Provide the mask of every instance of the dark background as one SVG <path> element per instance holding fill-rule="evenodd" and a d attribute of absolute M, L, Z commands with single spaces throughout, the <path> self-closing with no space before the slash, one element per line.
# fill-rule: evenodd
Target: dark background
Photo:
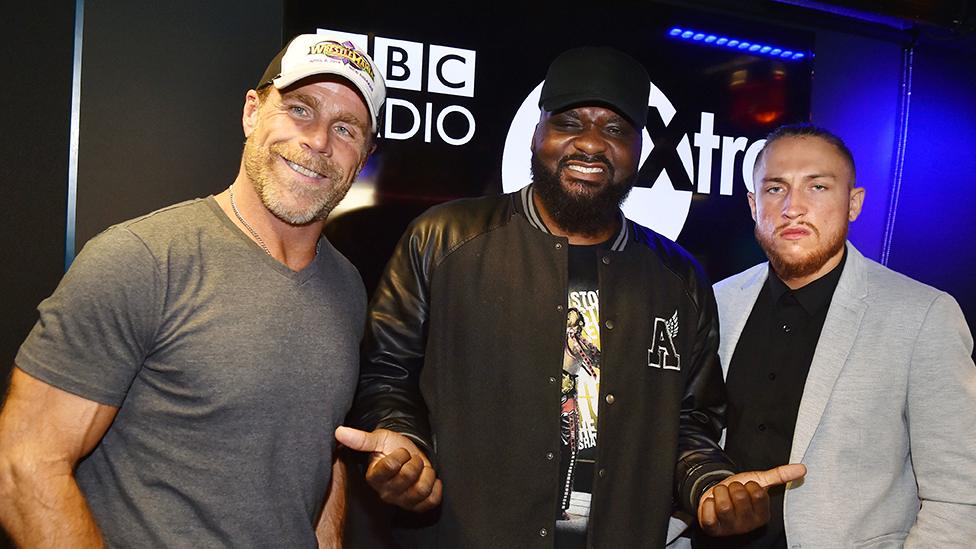
<path fill-rule="evenodd" d="M 0 182 L 4 227 L 0 247 L 3 293 L 0 332 L 0 390 L 4 389 L 16 350 L 36 319 L 35 304 L 51 293 L 65 269 L 66 233 L 76 236 L 77 247 L 106 226 L 177 201 L 222 190 L 235 176 L 241 148 L 240 114 L 244 93 L 285 38 L 286 20 L 296 3 L 273 1 L 72 2 L 6 3 L 0 23 L 5 54 L 1 59 L 4 105 L 0 119 Z M 976 316 L 976 288 L 970 280 L 976 264 L 974 200 L 976 193 L 976 52 L 971 1 L 924 2 L 821 2 L 875 13 L 875 20 L 761 0 L 730 3 L 703 1 L 691 2 L 650 2 L 642 6 L 573 14 L 519 14 L 464 16 L 428 11 L 421 6 L 405 6 L 396 20 L 385 3 L 343 4 L 340 12 L 309 24 L 379 33 L 368 21 L 387 21 L 389 36 L 429 43 L 423 21 L 440 20 L 444 45 L 474 48 L 483 57 L 494 47 L 517 50 L 509 77 L 540 78 L 549 57 L 584 34 L 597 35 L 599 43 L 657 42 L 665 22 L 650 15 L 690 7 L 705 19 L 750 30 L 750 36 L 814 37 L 809 112 L 813 121 L 835 130 L 850 144 L 858 163 L 859 182 L 868 188 L 866 208 L 850 237 L 863 253 L 919 280 L 951 292 L 961 304 L 972 327 Z M 442 181 L 444 186 L 415 202 L 416 209 L 451 196 L 497 191 L 497 162 L 488 144 L 469 154 L 487 170 L 478 177 L 461 172 L 452 161 L 426 167 L 440 176 L 422 177 L 397 168 L 401 182 Z M 66 224 L 73 59 L 78 6 L 83 7 L 81 88 L 77 220 L 75 228 Z M 728 224 L 749 224 L 744 197 L 742 201 L 737 219 L 716 218 L 697 210 L 689 220 L 721 236 Z M 477 138 L 495 141 L 510 119 L 500 115 L 497 120 L 480 116 Z M 673 102 L 684 101 L 683 81 L 668 82 L 651 73 Z M 500 105 L 524 98 L 528 90 L 498 86 Z M 752 244 L 732 244 L 734 257 L 755 258 L 758 251 Z M 410 165 L 410 154 L 386 152 L 389 166 Z M 713 54 L 702 51 L 689 55 L 704 65 Z M 910 81 L 912 94 L 906 121 L 904 94 Z M 536 36 L 561 37 L 561 43 L 536 42 Z M 647 64 L 658 63 L 645 51 Z"/>
<path fill-rule="evenodd" d="M 609 45 L 630 53 L 646 66 L 652 80 L 672 102 L 677 114 L 667 127 L 652 108 L 646 128 L 656 145 L 638 180 L 637 187 L 651 187 L 664 162 L 676 190 L 693 191 L 697 184 L 689 179 L 673 151 L 685 134 L 693 142 L 703 110 L 715 114 L 714 134 L 759 140 L 781 123 L 809 121 L 813 60 L 784 61 L 672 39 L 666 32 L 675 25 L 701 29 L 720 29 L 722 33 L 807 52 L 814 49 L 814 32 L 753 23 L 747 20 L 702 13 L 685 7 L 649 5 L 624 17 L 603 21 L 587 32 L 566 32 L 580 25 L 578 13 L 557 12 L 538 17 L 517 18 L 506 12 L 480 14 L 475 22 L 462 16 L 404 17 L 397 13 L 380 12 L 365 18 L 363 9 L 334 13 L 320 2 L 285 2 L 285 37 L 325 29 L 370 35 L 370 48 L 375 57 L 377 37 L 476 50 L 475 97 L 467 98 L 387 87 L 389 97 L 409 100 L 420 109 L 430 101 L 436 110 L 455 103 L 470 109 L 478 124 L 473 140 L 462 146 L 451 146 L 434 136 L 428 144 L 419 135 L 406 141 L 383 138 L 371 161 L 368 176 L 380 196 L 377 208 L 332 216 L 327 233 L 334 244 L 359 266 L 370 290 L 405 223 L 424 208 L 447 199 L 503 192 L 501 162 L 507 131 L 523 99 L 543 80 L 548 63 L 563 50 L 580 45 Z M 764 260 L 753 239 L 751 217 L 742 215 L 746 190 L 741 178 L 742 152 L 736 158 L 733 195 L 719 194 L 720 151 L 712 151 L 711 193 L 694 194 L 687 219 L 678 241 L 702 261 L 713 280 L 719 280 Z M 392 115 L 394 131 L 409 130 L 412 117 L 395 108 Z M 692 147 L 696 174 L 700 170 L 698 150 Z M 424 81 L 431 67 L 425 46 Z M 364 233 L 379 241 L 363 247 Z M 467 125 L 448 133 L 462 136 Z M 653 218 L 643 223 L 656 228 Z"/>

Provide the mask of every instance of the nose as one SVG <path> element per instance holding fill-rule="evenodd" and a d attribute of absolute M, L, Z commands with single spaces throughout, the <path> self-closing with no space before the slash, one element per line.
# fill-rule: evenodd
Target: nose
<path fill-rule="evenodd" d="M 789 191 L 783 203 L 783 216 L 792 220 L 800 217 L 807 213 L 807 205 L 802 193 L 791 191 Z"/>
<path fill-rule="evenodd" d="M 590 125 L 583 129 L 583 131 L 576 136 L 573 143 L 574 147 L 581 152 L 589 155 L 593 155 L 604 152 L 607 148 L 607 144 L 599 128 L 593 125 Z"/>
<path fill-rule="evenodd" d="M 320 123 L 314 123 L 305 128 L 303 138 L 303 146 L 312 152 L 327 156 L 331 156 L 332 148 L 332 140 L 331 129 L 328 124 Z"/>

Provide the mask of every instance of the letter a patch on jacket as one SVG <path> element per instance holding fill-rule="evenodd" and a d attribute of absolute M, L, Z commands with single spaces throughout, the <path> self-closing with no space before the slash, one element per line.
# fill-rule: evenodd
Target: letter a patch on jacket
<path fill-rule="evenodd" d="M 680 356 L 677 352 L 673 341 L 677 337 L 679 325 L 677 309 L 669 320 L 658 317 L 655 318 L 652 344 L 648 351 L 648 367 L 676 370 L 680 370 Z"/>

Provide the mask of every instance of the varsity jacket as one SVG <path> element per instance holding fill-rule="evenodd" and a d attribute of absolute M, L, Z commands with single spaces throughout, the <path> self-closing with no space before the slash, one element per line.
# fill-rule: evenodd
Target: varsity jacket
<path fill-rule="evenodd" d="M 430 457 L 444 486 L 443 501 L 425 536 L 425 545 L 449 548 L 552 547 L 559 495 L 560 383 L 566 332 L 568 277 L 568 240 L 551 234 L 536 213 L 530 185 L 517 193 L 456 201 L 433 208 L 414 221 L 403 236 L 374 295 L 369 314 L 358 394 L 350 419 L 362 429 L 384 428 L 400 432 L 417 442 Z M 588 547 L 662 547 L 673 507 L 695 514 L 699 497 L 707 487 L 732 473 L 733 467 L 718 445 L 726 404 L 718 355 L 718 324 L 713 292 L 698 264 L 677 244 L 622 217 L 622 226 L 598 260 L 602 354 L 595 474 L 588 531 Z"/>

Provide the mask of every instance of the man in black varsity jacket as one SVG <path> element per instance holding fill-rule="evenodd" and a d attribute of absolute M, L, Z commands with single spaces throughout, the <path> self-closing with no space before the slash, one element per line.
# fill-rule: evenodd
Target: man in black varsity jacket
<path fill-rule="evenodd" d="M 366 478 L 385 501 L 413 511 L 432 512 L 420 545 L 443 547 L 662 547 L 665 543 L 669 516 L 675 507 L 698 519 L 708 533 L 718 535 L 749 531 L 769 520 L 766 487 L 801 477 L 805 471 L 798 465 L 738 474 L 717 444 L 723 425 L 725 397 L 717 353 L 718 329 L 713 293 L 698 264 L 675 243 L 626 219 L 618 207 L 636 180 L 642 129 L 648 114 L 649 77 L 639 62 L 616 50 L 588 47 L 566 51 L 550 65 L 539 104 L 543 112 L 532 142 L 533 184 L 507 195 L 457 201 L 431 209 L 407 229 L 379 285 L 370 311 L 358 396 L 350 419 L 365 432 L 342 426 L 335 435 L 347 447 L 370 453 Z M 580 328 L 579 337 L 567 338 L 567 313 Z M 577 356 L 583 346 L 592 364 L 583 369 Z"/>

